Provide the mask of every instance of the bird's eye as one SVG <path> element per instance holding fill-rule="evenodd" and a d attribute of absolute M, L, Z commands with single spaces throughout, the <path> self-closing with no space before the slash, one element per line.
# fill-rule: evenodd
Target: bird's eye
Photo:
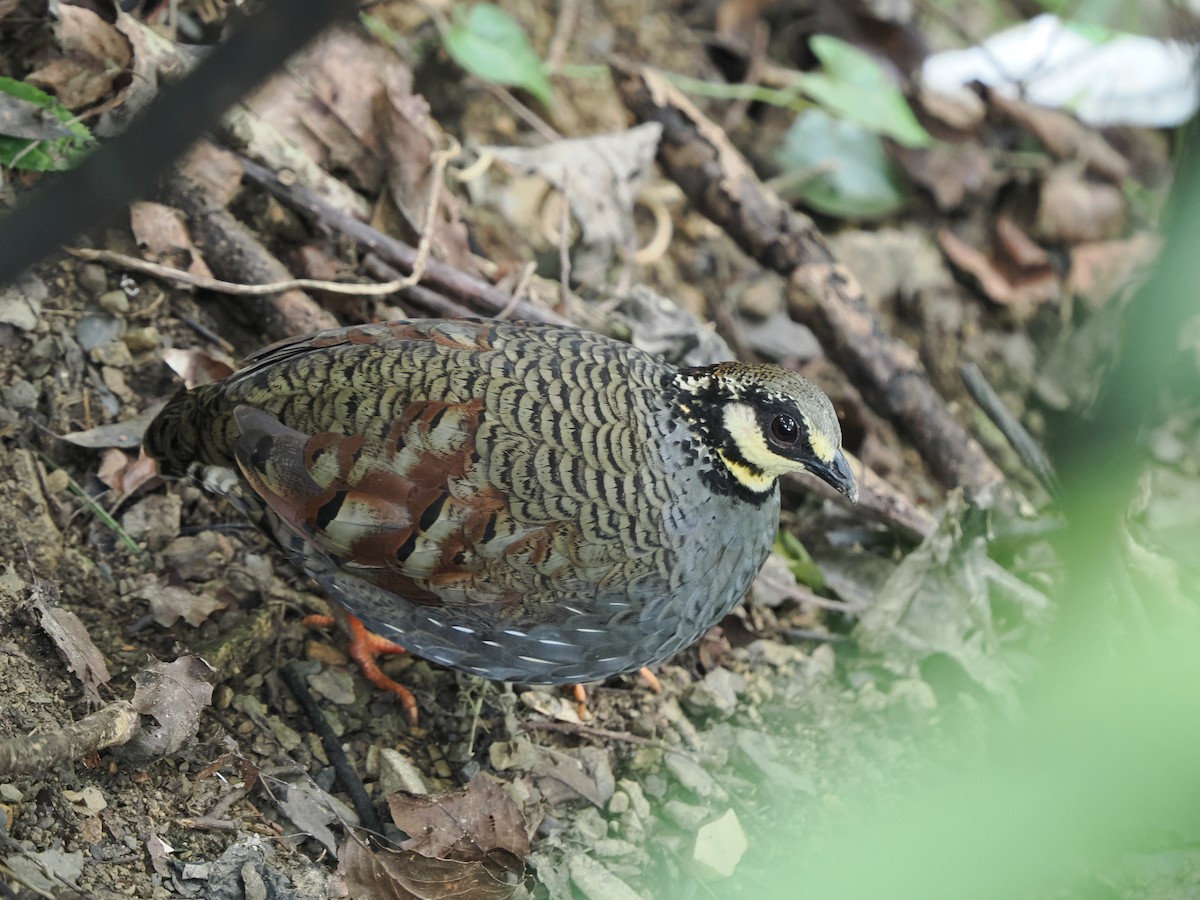
<path fill-rule="evenodd" d="M 784 414 L 775 417 L 771 424 L 771 435 L 774 440 L 783 445 L 790 445 L 795 443 L 799 435 L 799 429 L 797 423 L 791 416 Z"/>

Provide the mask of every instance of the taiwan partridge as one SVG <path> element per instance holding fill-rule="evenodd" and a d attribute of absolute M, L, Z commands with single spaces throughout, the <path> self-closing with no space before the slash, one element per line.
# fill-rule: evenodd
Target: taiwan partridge
<path fill-rule="evenodd" d="M 209 488 L 230 495 L 298 558 L 329 596 L 372 630 L 435 662 L 494 680 L 563 685 L 598 680 L 662 660 L 697 640 L 742 598 L 773 544 L 780 505 L 777 477 L 791 471 L 809 472 L 854 500 L 858 487 L 840 447 L 840 426 L 829 399 L 808 380 L 777 366 L 731 363 L 682 370 L 618 341 L 574 328 L 493 321 L 417 320 L 345 328 L 281 342 L 259 351 L 233 376 L 176 396 L 148 428 L 144 446 L 166 476 L 195 475 Z"/>

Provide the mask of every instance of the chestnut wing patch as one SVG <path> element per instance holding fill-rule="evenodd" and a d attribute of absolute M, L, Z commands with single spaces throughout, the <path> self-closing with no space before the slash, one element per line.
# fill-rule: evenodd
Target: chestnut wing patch
<path fill-rule="evenodd" d="M 271 412 L 243 405 L 233 412 L 239 435 L 235 443 L 235 459 L 245 479 L 289 528 L 344 570 L 415 602 L 461 604 L 516 604 L 535 577 L 550 576 L 561 566 L 553 550 L 563 523 L 519 523 L 514 520 L 499 488 L 477 481 L 474 439 L 481 415 L 481 402 L 453 403 L 431 401 L 411 403 L 379 439 L 325 432 L 309 436 L 284 424 Z"/>

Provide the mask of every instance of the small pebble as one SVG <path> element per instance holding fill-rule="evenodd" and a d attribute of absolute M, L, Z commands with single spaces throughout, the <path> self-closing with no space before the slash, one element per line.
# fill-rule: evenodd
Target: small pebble
<path fill-rule="evenodd" d="M 769 318 L 784 306 L 784 290 L 782 281 L 778 276 L 766 275 L 747 285 L 738 301 L 739 311 L 751 318 L 762 321 Z"/>
<path fill-rule="evenodd" d="M 76 277 L 78 285 L 85 291 L 93 296 L 100 296 L 107 290 L 108 286 L 107 270 L 101 265 L 97 263 L 86 263 L 77 268 Z"/>
<path fill-rule="evenodd" d="M 5 401 L 13 410 L 26 411 L 36 408 L 38 400 L 38 390 L 33 384 L 23 378 L 12 383 L 5 392 Z"/>
<path fill-rule="evenodd" d="M 732 874 L 748 847 L 748 842 L 735 812 L 730 808 L 719 818 L 701 828 L 697 834 L 693 855 L 693 864 L 702 876 L 712 879 L 728 878 Z"/>
<path fill-rule="evenodd" d="M 80 319 L 76 326 L 76 336 L 81 347 L 86 351 L 91 351 L 101 346 L 118 340 L 124 329 L 124 323 L 119 319 L 104 315 L 87 315 Z"/>
<path fill-rule="evenodd" d="M 128 368 L 132 366 L 133 359 L 129 349 L 124 343 L 118 340 L 103 344 L 92 349 L 89 354 L 93 362 L 103 366 L 111 366 L 115 368 Z"/>
<path fill-rule="evenodd" d="M 379 748 L 379 780 L 381 789 L 385 795 L 393 794 L 402 791 L 418 795 L 425 795 L 430 792 L 420 772 L 408 757 L 393 748 Z"/>
<path fill-rule="evenodd" d="M 131 328 L 124 336 L 122 340 L 131 352 L 135 353 L 158 349 L 162 343 L 161 333 L 153 326 Z"/>
<path fill-rule="evenodd" d="M 697 832 L 712 815 L 712 811 L 707 807 L 686 803 L 682 801 L 673 799 L 668 801 L 663 805 L 662 810 L 665 816 L 681 828 L 690 832 Z"/>
<path fill-rule="evenodd" d="M 584 853 L 576 853 L 569 858 L 568 864 L 572 881 L 582 894 L 590 900 L 641 900 L 641 896 L 600 863 Z"/>
<path fill-rule="evenodd" d="M 107 291 L 100 295 L 97 302 L 101 309 L 113 315 L 120 316 L 124 316 L 129 312 L 130 306 L 129 299 L 123 290 L 114 290 L 112 291 Z"/>
<path fill-rule="evenodd" d="M 54 494 L 61 493 L 68 489 L 70 482 L 69 474 L 64 469 L 57 469 L 46 474 L 45 483 L 48 492 Z"/>
<path fill-rule="evenodd" d="M 683 787 L 698 797 L 716 797 L 724 800 L 726 794 L 724 790 L 702 766 L 686 756 L 676 753 L 668 753 L 663 760 L 667 769 Z"/>
<path fill-rule="evenodd" d="M 107 388 L 122 401 L 129 402 L 133 400 L 133 395 L 126 381 L 125 374 L 119 369 L 106 365 L 101 368 L 101 378 Z"/>

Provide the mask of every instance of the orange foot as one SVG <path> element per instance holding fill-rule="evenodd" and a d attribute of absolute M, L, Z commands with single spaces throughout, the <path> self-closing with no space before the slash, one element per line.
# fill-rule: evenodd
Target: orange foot
<path fill-rule="evenodd" d="M 355 616 L 345 613 L 345 624 L 350 633 L 347 651 L 350 658 L 357 662 L 364 676 L 374 685 L 397 696 L 410 723 L 416 725 L 418 720 L 418 708 L 416 700 L 412 692 L 383 673 L 376 660 L 379 655 L 392 655 L 406 652 L 404 648 L 370 631 Z M 309 615 L 300 622 L 303 626 L 313 628 L 329 628 L 337 622 L 335 616 Z"/>
<path fill-rule="evenodd" d="M 662 687 L 661 683 L 655 674 L 647 667 L 643 667 L 639 671 L 640 676 L 650 690 L 655 694 L 662 694 Z"/>
<path fill-rule="evenodd" d="M 574 698 L 577 704 L 577 714 L 580 720 L 586 720 L 592 717 L 587 705 L 587 695 L 585 687 L 581 684 L 576 684 L 572 686 Z M 639 670 L 639 675 L 653 693 L 661 695 L 662 687 L 656 675 L 648 667 L 644 667 Z"/>

